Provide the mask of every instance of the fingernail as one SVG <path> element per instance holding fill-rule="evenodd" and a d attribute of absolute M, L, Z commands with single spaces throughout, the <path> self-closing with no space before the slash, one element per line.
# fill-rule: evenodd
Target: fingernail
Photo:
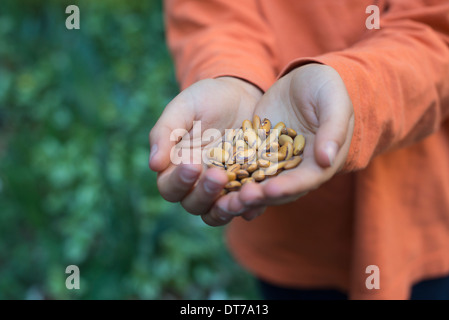
<path fill-rule="evenodd" d="M 158 148 L 158 146 L 157 145 L 153 145 L 151 148 L 149 160 L 151 162 L 152 159 L 157 152 Z"/>
<path fill-rule="evenodd" d="M 183 168 L 181 171 L 180 176 L 181 180 L 186 183 L 192 183 L 197 179 L 199 172 L 196 170 L 189 168 Z"/>
<path fill-rule="evenodd" d="M 204 184 L 204 188 L 207 193 L 212 194 L 218 193 L 223 188 L 221 184 L 218 182 L 208 177 L 205 181 Z"/>
<path fill-rule="evenodd" d="M 338 149 L 338 145 L 333 141 L 328 141 L 325 146 L 325 149 L 324 149 L 327 155 L 329 160 L 330 166 L 332 166 L 335 160 L 337 153 Z"/>

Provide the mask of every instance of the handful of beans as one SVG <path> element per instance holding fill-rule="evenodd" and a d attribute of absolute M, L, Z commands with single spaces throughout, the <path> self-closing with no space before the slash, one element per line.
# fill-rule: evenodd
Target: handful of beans
<path fill-rule="evenodd" d="M 273 126 L 270 120 L 265 117 L 262 121 L 259 116 L 255 115 L 252 121 L 245 119 L 239 129 L 226 130 L 226 133 L 221 142 L 217 146 L 207 150 L 207 163 L 208 167 L 217 167 L 226 171 L 228 178 L 228 182 L 225 187 L 223 193 L 225 194 L 232 191 L 239 191 L 243 184 L 254 182 L 260 182 L 270 177 L 275 176 L 284 170 L 292 169 L 298 166 L 302 160 L 302 155 L 305 145 L 305 138 L 302 134 L 298 134 L 294 129 L 286 127 L 284 123 L 280 122 Z"/>

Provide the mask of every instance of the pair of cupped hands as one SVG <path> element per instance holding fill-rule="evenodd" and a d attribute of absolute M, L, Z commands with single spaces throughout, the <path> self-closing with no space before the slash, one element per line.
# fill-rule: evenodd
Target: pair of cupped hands
<path fill-rule="evenodd" d="M 240 216 L 246 220 L 252 220 L 264 212 L 267 206 L 282 205 L 296 200 L 330 179 L 342 169 L 347 157 L 353 132 L 354 122 L 353 106 L 343 81 L 337 72 L 330 66 L 312 63 L 294 69 L 274 83 L 272 87 L 264 93 L 255 86 L 241 79 L 229 77 L 202 80 L 185 89 L 169 103 L 150 133 L 150 168 L 157 173 L 157 186 L 162 197 L 171 202 L 179 202 L 189 213 L 200 216 L 207 225 L 220 226 L 228 223 L 234 218 Z M 274 124 L 281 121 L 306 137 L 306 146 L 302 155 L 303 160 L 299 166 L 292 170 L 285 171 L 260 183 L 247 183 L 237 192 L 220 195 L 223 188 L 228 181 L 225 171 L 217 168 L 206 169 L 203 165 L 190 163 L 175 165 L 170 160 L 171 151 L 177 142 L 170 138 L 173 131 L 180 128 L 190 132 L 195 121 L 201 121 L 201 131 L 213 128 L 222 130 L 241 127 L 243 120 L 252 119 L 255 114 L 262 119 L 266 117 Z"/>

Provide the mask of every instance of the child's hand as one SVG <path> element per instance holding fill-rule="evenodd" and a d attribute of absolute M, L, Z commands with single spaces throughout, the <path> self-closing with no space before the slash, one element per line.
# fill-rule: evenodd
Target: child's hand
<path fill-rule="evenodd" d="M 170 159 L 170 151 L 177 141 L 170 141 L 170 135 L 176 129 L 184 129 L 191 132 L 194 121 L 201 121 L 201 133 L 210 128 L 221 130 L 240 127 L 243 120 L 252 117 L 256 103 L 262 95 L 261 91 L 254 86 L 240 79 L 228 77 L 202 80 L 187 88 L 168 104 L 160 118 L 152 130 L 149 137 L 151 149 L 149 166 L 154 171 L 158 172 L 157 185 L 162 196 L 167 200 L 173 202 L 180 202 L 187 211 L 193 214 L 201 215 L 207 223 L 216 225 L 217 216 L 213 213 L 208 213 L 227 181 L 227 176 L 224 171 L 217 169 L 203 170 L 202 165 L 198 164 L 173 165 Z"/>
<path fill-rule="evenodd" d="M 281 121 L 306 137 L 306 147 L 303 154 L 304 159 L 298 167 L 284 172 L 261 183 L 250 183 L 243 186 L 240 192 L 233 192 L 216 202 L 229 213 L 242 216 L 247 219 L 251 219 L 262 213 L 266 206 L 279 205 L 294 201 L 308 192 L 317 188 L 337 173 L 342 167 L 346 160 L 353 132 L 354 122 L 353 107 L 342 79 L 334 69 L 328 66 L 317 64 L 309 64 L 294 70 L 282 78 L 270 88 L 256 106 L 255 114 L 259 115 L 261 119 L 265 117 L 269 118 L 273 125 Z"/>

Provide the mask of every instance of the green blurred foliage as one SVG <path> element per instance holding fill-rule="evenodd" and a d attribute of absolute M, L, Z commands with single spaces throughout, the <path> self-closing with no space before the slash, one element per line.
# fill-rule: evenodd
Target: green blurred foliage
<path fill-rule="evenodd" d="M 251 299 L 257 297 L 252 278 L 233 262 L 225 247 L 222 228 L 212 228 L 204 225 L 200 218 L 189 215 L 177 204 L 168 203 L 161 198 L 156 187 L 156 175 L 148 169 L 148 134 L 164 107 L 178 92 L 172 62 L 165 43 L 162 4 L 158 1 L 60 1 L 1 0 L 0 8 L 0 299 Z M 65 26 L 65 7 L 77 3 L 81 14 L 81 30 L 67 30 Z M 65 286 L 65 267 L 73 264 L 79 266 L 81 278 L 81 290 L 68 290 Z"/>

